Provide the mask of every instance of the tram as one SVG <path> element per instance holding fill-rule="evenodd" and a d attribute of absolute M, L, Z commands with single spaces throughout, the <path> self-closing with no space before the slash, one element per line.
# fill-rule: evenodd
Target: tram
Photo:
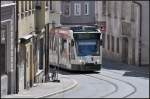
<path fill-rule="evenodd" d="M 97 71 L 101 69 L 102 59 L 102 34 L 99 29 L 98 29 L 94 26 L 71 26 L 67 28 L 64 28 L 66 27 L 59 29 L 61 28 L 56 29 L 55 27 L 55 30 L 50 32 L 50 39 L 49 58 L 49 62 L 50 66 L 55 66 L 60 68 L 67 69 L 73 71 Z"/>

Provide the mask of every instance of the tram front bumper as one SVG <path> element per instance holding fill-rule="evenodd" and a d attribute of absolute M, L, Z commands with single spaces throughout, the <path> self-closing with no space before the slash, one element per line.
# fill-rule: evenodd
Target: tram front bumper
<path fill-rule="evenodd" d="M 81 71 L 97 71 L 101 69 L 101 64 L 98 64 L 88 63 L 86 64 L 72 64 L 71 67 L 72 70 Z"/>

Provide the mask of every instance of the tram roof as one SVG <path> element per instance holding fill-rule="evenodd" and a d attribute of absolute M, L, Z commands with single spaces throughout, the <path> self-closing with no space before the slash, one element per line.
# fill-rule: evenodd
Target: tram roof
<path fill-rule="evenodd" d="M 69 30 L 68 29 L 60 28 L 54 28 L 56 29 L 52 28 L 54 29 L 50 29 L 50 34 L 52 35 L 61 36 L 63 38 L 68 38 L 69 36 Z"/>
<path fill-rule="evenodd" d="M 94 26 L 74 26 L 69 28 L 74 32 L 99 32 L 97 30 L 98 28 Z"/>

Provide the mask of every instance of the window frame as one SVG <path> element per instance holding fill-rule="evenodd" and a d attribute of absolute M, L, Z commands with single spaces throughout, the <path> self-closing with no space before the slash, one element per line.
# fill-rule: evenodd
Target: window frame
<path fill-rule="evenodd" d="M 85 2 L 84 5 L 84 15 L 89 15 L 89 2 Z M 86 7 L 85 8 L 85 6 L 86 6 Z M 87 8 L 87 9 L 86 10 L 86 8 Z M 86 11 L 87 11 L 87 12 L 86 13 Z"/>
<path fill-rule="evenodd" d="M 74 3 L 74 16 L 81 16 L 81 4 L 79 3 Z M 79 10 L 79 13 L 76 12 Z"/>
<path fill-rule="evenodd" d="M 105 16 L 106 16 L 106 1 L 102 1 L 102 15 Z"/>
<path fill-rule="evenodd" d="M 71 4 L 70 3 L 67 3 L 65 4 L 64 13 L 65 16 L 69 16 L 71 15 Z M 68 15 L 65 13 L 65 12 L 68 6 L 69 10 L 68 13 L 69 11 Z"/>

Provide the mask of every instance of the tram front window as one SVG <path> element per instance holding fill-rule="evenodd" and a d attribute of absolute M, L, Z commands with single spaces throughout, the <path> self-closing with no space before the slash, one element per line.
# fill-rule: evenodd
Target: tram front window
<path fill-rule="evenodd" d="M 97 33 L 91 34 L 79 33 L 81 34 L 74 34 L 76 47 L 77 52 L 78 56 L 85 56 L 92 55 L 96 56 L 100 55 L 100 51 L 98 50 L 100 50 L 99 39 L 100 35 L 99 37 L 100 34 Z"/>

